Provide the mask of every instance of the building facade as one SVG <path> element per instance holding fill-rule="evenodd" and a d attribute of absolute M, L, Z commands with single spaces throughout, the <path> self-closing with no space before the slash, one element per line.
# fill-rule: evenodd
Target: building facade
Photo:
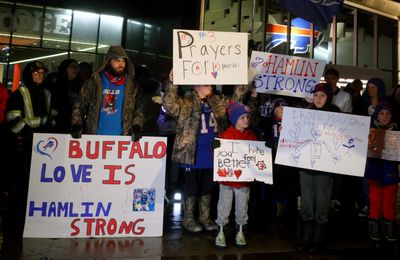
<path fill-rule="evenodd" d="M 203 0 L 189 1 L 194 8 L 182 7 L 182 3 L 173 1 L 169 2 L 168 6 L 176 12 L 165 10 L 170 16 L 159 16 L 164 11 L 157 7 L 158 0 L 150 3 L 140 10 L 131 1 L 118 1 L 122 6 L 126 6 L 126 11 L 118 15 L 122 7 L 116 11 L 106 6 L 102 8 L 87 4 L 80 9 L 80 4 L 69 5 L 70 1 L 34 1 L 24 1 L 0 1 L 0 80 L 8 85 L 14 80 L 15 65 L 22 69 L 27 62 L 35 60 L 42 60 L 51 71 L 55 71 L 62 60 L 68 58 L 89 62 L 96 69 L 102 62 L 110 45 L 123 45 L 136 65 L 144 65 L 157 75 L 168 73 L 172 65 L 172 29 L 177 28 L 197 29 L 213 31 L 247 32 L 249 36 L 249 47 L 254 50 L 307 57 L 324 60 L 328 65 L 337 68 L 341 75 L 340 83 L 342 87 L 356 78 L 362 79 L 364 83 L 370 78 L 375 77 L 383 78 L 389 90 L 399 83 L 399 66 L 398 49 L 399 35 L 398 28 L 400 9 L 400 4 L 393 1 L 379 0 L 360 0 L 344 1 L 344 6 L 328 27 L 322 29 L 288 12 L 279 5 L 279 1 L 273 0 Z M 183 16 L 193 21 L 185 24 L 181 21 Z M 134 17 L 129 16 L 130 10 L 137 10 Z M 137 15 L 141 12 L 146 15 Z"/>

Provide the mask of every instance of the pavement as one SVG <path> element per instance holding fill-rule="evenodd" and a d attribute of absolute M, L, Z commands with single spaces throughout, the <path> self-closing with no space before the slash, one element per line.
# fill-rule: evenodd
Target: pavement
<path fill-rule="evenodd" d="M 145 238 L 108 238 L 62 239 L 10 238 L 0 235 L 1 259 L 38 259 L 42 260 L 59 259 L 196 259 L 346 259 L 400 259 L 399 244 L 383 244 L 378 248 L 371 244 L 368 238 L 367 219 L 363 218 L 343 216 L 336 214 L 332 215 L 326 243 L 326 248 L 322 253 L 314 254 L 304 253 L 296 251 L 299 226 L 299 216 L 295 213 L 288 214 L 285 218 L 278 218 L 271 215 L 260 215 L 259 209 L 249 213 L 250 218 L 246 238 L 248 246 L 241 248 L 234 247 L 234 224 L 230 225 L 226 233 L 228 247 L 222 250 L 215 247 L 214 242 L 216 232 L 189 233 L 181 227 L 183 211 L 182 203 L 171 201 L 165 205 L 164 232 L 163 237 Z M 0 210 L 1 216 L 5 209 Z"/>

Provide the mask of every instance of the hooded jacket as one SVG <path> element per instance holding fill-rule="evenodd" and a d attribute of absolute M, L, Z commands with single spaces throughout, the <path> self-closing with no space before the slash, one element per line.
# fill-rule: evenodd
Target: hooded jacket
<path fill-rule="evenodd" d="M 6 114 L 7 118 L 7 123 L 12 132 L 19 134 L 24 128 L 28 128 L 33 132 L 28 134 L 30 135 L 34 132 L 45 132 L 49 131 L 46 129 L 49 111 L 50 109 L 50 99 L 51 97 L 50 92 L 44 89 L 43 84 L 38 85 L 33 81 L 32 74 L 35 70 L 37 65 L 44 69 L 43 63 L 38 62 L 29 62 L 23 70 L 23 75 L 24 87 L 29 93 L 32 112 L 34 117 L 39 117 L 41 122 L 38 126 L 33 127 L 28 124 L 26 120 L 27 115 L 25 114 L 26 110 L 25 105 L 24 98 L 21 93 L 21 89 L 14 91 L 9 98 L 7 102 Z"/>
<path fill-rule="evenodd" d="M 126 61 L 125 74 L 126 72 L 127 80 L 124 89 L 124 97 L 122 113 L 122 135 L 129 135 L 132 125 L 138 125 L 141 129 L 145 121 L 145 118 L 143 110 L 143 103 L 141 97 L 141 92 L 138 86 L 134 82 L 134 78 L 135 76 L 133 66 L 127 54 L 121 46 L 111 46 L 107 54 L 105 61 L 99 69 L 91 78 L 86 81 L 81 90 L 79 101 L 74 106 L 72 114 L 71 124 L 77 126 L 83 127 L 83 134 L 97 134 L 98 121 L 101 109 L 103 84 L 101 75 L 104 71 L 107 65 L 113 57 L 123 57 Z"/>
<path fill-rule="evenodd" d="M 185 164 L 195 164 L 197 138 L 200 125 L 201 109 L 201 100 L 196 91 L 193 91 L 193 95 L 182 97 L 178 96 L 178 86 L 167 82 L 166 92 L 163 98 L 163 105 L 167 111 L 168 114 L 177 120 L 176 136 L 172 154 L 172 159 L 178 163 Z M 229 125 L 226 113 L 226 106 L 231 99 L 223 95 L 213 95 L 207 98 L 207 101 L 211 108 L 215 119 L 216 120 L 218 132 L 223 132 Z M 240 102 L 247 92 L 248 86 L 246 85 L 235 86 L 233 99 Z"/>

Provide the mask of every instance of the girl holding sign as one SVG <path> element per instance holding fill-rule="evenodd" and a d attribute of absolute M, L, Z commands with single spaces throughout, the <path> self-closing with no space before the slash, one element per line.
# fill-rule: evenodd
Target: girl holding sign
<path fill-rule="evenodd" d="M 300 171 L 300 183 L 302 202 L 301 214 L 303 219 L 300 245 L 298 248 L 299 251 L 307 251 L 313 253 L 323 247 L 323 239 L 328 221 L 329 210 L 334 181 L 332 175 L 325 172 L 310 170 Z M 320 83 L 315 86 L 314 92 L 312 109 L 325 111 L 340 112 L 340 109 L 336 106 L 332 104 L 332 89 L 327 83 Z"/>

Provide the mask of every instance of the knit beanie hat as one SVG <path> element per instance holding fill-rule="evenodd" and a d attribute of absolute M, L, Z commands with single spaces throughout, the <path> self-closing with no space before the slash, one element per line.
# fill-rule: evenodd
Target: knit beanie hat
<path fill-rule="evenodd" d="M 277 107 L 282 106 L 288 106 L 288 102 L 284 99 L 282 98 L 278 98 L 273 101 L 273 105 L 274 111 Z"/>
<path fill-rule="evenodd" d="M 332 88 L 328 85 L 330 84 L 324 83 L 320 83 L 316 85 L 315 86 L 315 87 L 313 91 L 311 93 L 319 92 L 320 91 L 325 93 L 328 97 L 332 96 Z"/>
<path fill-rule="evenodd" d="M 392 114 L 393 112 L 393 107 L 391 103 L 387 101 L 383 101 L 379 103 L 378 103 L 375 108 L 374 112 L 372 116 L 373 119 L 377 119 L 380 112 L 380 111 L 384 109 L 390 111 Z"/>
<path fill-rule="evenodd" d="M 229 118 L 229 120 L 233 126 L 236 126 L 236 124 L 238 120 L 241 116 L 246 114 L 249 115 L 250 115 L 250 111 L 248 107 L 236 101 L 232 101 L 228 103 L 227 107 L 227 111 Z"/>

